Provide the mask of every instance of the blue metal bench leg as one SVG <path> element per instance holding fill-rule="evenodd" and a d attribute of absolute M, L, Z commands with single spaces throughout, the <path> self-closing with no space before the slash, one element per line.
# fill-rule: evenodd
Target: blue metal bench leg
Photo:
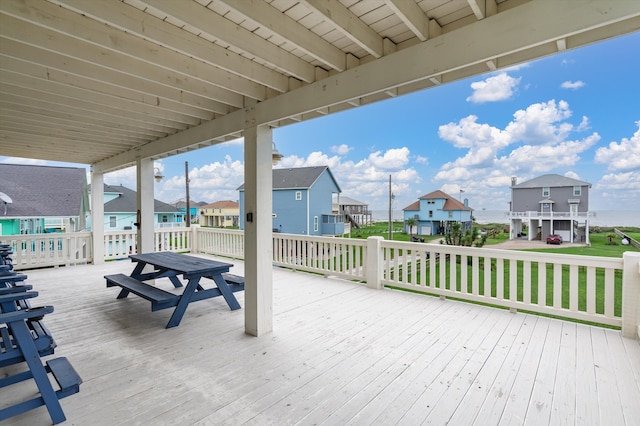
<path fill-rule="evenodd" d="M 236 310 L 241 308 L 240 304 L 234 296 L 232 291 L 222 275 L 217 275 L 213 277 L 213 278 L 218 288 L 219 289 L 231 310 Z"/>
<path fill-rule="evenodd" d="M 167 328 L 171 328 L 179 325 L 182 318 L 191 300 L 191 297 L 195 291 L 199 284 L 199 278 L 197 279 L 190 279 L 183 293 L 183 295 L 180 299 L 166 327 Z"/>
<path fill-rule="evenodd" d="M 27 325 L 24 321 L 11 323 L 12 332 L 18 343 L 24 355 L 25 361 L 28 365 L 39 390 L 42 399 L 54 424 L 64 422 L 66 418 L 61 407 L 57 396 L 49 380 L 47 373 L 38 353 Z"/>

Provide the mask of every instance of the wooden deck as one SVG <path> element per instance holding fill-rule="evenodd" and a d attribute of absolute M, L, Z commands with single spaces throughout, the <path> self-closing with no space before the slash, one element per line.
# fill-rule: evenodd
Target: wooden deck
<path fill-rule="evenodd" d="M 134 296 L 116 301 L 117 290 L 106 288 L 103 274 L 131 272 L 133 265 L 125 260 L 101 265 L 27 271 L 28 281 L 40 294 L 36 305 L 53 304 L 56 311 L 44 318 L 58 345 L 55 356 L 67 356 L 84 381 L 79 393 L 61 401 L 69 425 L 165 424 L 238 425 L 392 424 L 509 425 L 527 424 L 640 425 L 640 342 L 623 338 L 617 331 L 397 291 L 367 289 L 364 285 L 274 268 L 274 332 L 259 338 L 244 335 L 244 310 L 231 311 L 221 297 L 190 304 L 179 328 L 165 329 L 171 311 L 151 312 L 149 302 Z M 10 420 L 11 425 L 49 425 L 47 410 L 42 407 Z M 0 389 L 0 407 L 20 396 L 12 390 Z M 243 275 L 242 261 L 234 261 L 232 273 Z M 173 287 L 165 278 L 157 283 L 168 290 Z M 244 293 L 236 293 L 242 306 Z M 22 387 L 20 392 L 33 392 L 32 388 Z"/>

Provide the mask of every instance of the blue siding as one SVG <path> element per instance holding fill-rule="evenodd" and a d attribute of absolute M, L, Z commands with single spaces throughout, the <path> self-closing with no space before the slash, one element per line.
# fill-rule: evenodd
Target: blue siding
<path fill-rule="evenodd" d="M 318 178 L 310 188 L 272 190 L 273 210 L 274 216 L 272 228 L 279 232 L 306 235 L 323 235 L 322 215 L 332 214 L 332 193 L 338 192 L 339 188 L 326 170 Z M 244 229 L 246 217 L 245 213 L 244 190 L 239 190 L 240 229 Z M 332 227 L 340 231 L 335 234 L 342 234 L 345 225 L 341 223 Z M 314 219 L 317 215 L 318 229 L 314 232 Z M 296 192 L 300 192 L 300 199 L 296 200 Z"/>

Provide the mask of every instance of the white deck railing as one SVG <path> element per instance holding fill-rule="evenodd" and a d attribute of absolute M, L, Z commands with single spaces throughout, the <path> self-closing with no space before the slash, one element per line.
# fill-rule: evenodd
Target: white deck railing
<path fill-rule="evenodd" d="M 78 232 L 74 233 L 55 233 L 0 236 L 0 241 L 11 245 L 13 253 L 12 262 L 16 270 L 55 266 L 68 266 L 90 262 L 92 258 L 92 247 L 91 240 L 92 234 L 88 232 Z"/>
<path fill-rule="evenodd" d="M 619 327 L 633 329 L 636 336 L 640 335 L 640 253 L 627 252 L 622 259 L 441 245 L 390 241 L 371 236 L 368 240 L 274 233 L 272 238 L 273 264 L 293 269 L 365 282 L 371 288 L 394 287 L 435 295 L 489 304 L 516 310 L 528 311 Z M 14 264 L 17 270 L 49 266 L 66 266 L 93 261 L 91 253 L 91 233 L 44 234 L 0 237 L 0 241 L 12 244 Z M 195 226 L 190 228 L 169 228 L 155 230 L 155 246 L 158 251 L 192 252 L 244 259 L 244 232 Z M 124 258 L 135 251 L 136 231 L 107 231 L 104 238 L 105 260 Z"/>

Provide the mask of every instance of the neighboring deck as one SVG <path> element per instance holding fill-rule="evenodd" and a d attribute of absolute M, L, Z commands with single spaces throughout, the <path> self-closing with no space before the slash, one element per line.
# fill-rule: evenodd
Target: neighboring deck
<path fill-rule="evenodd" d="M 244 310 L 231 311 L 221 297 L 190 304 L 179 327 L 164 329 L 171 311 L 151 312 L 148 301 L 134 296 L 117 301 L 117 290 L 106 288 L 103 274 L 131 272 L 133 265 L 127 260 L 98 265 L 27 271 L 28 281 L 40 293 L 36 305 L 53 304 L 56 311 L 44 318 L 57 343 L 56 356 L 67 356 L 84 381 L 79 393 L 61 402 L 70 425 L 160 424 L 302 424 L 381 424 L 515 425 L 519 424 L 640 425 L 640 344 L 617 331 L 398 291 L 368 289 L 364 285 L 276 268 L 274 274 L 274 332 L 259 338 L 244 335 Z M 10 420 L 11 425 L 50 425 L 46 409 L 40 408 Z M 0 406 L 17 396 L 0 389 Z M 236 265 L 231 272 L 242 275 L 242 261 L 230 261 Z M 162 288 L 173 288 L 167 279 L 157 281 Z M 236 294 L 244 307 L 243 293 Z"/>

